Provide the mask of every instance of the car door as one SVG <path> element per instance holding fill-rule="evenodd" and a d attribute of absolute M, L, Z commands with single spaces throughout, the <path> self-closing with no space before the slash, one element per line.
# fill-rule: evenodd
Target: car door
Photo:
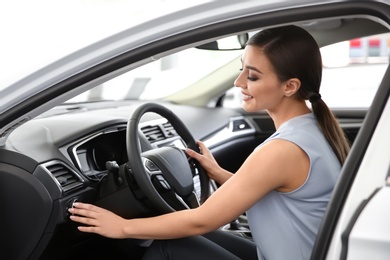
<path fill-rule="evenodd" d="M 321 227 L 313 250 L 312 259 L 368 259 L 374 257 L 374 259 L 388 259 L 390 254 L 390 225 L 388 221 L 390 214 L 389 206 L 390 196 L 389 188 L 390 142 L 390 104 L 389 100 L 390 86 L 390 72 L 388 68 L 356 139 L 342 170 L 340 180 L 336 186 Z"/>

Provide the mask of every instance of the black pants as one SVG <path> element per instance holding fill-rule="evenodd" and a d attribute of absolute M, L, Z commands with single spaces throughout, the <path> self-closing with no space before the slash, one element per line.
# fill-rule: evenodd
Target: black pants
<path fill-rule="evenodd" d="M 145 260 L 157 260 L 161 259 L 180 260 L 220 260 L 241 259 L 258 260 L 257 256 L 256 247 L 254 243 L 244 238 L 222 231 L 215 231 L 204 235 L 170 240 L 155 240 L 146 251 L 143 258 Z"/>

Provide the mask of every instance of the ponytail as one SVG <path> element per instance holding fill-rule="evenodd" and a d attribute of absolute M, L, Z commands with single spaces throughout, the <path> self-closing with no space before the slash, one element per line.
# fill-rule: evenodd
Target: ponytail
<path fill-rule="evenodd" d="M 309 99 L 312 104 L 312 110 L 323 133 L 326 139 L 330 145 L 338 159 L 341 164 L 344 163 L 348 153 L 350 149 L 350 145 L 346 137 L 344 132 L 339 125 L 339 124 L 334 115 L 330 110 L 324 101 L 320 98 L 317 100 L 313 100 Z"/>

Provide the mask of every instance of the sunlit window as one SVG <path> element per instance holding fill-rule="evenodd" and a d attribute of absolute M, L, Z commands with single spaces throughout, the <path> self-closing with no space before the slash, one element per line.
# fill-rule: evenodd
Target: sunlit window
<path fill-rule="evenodd" d="M 390 53 L 390 34 L 382 34 L 363 38 L 353 39 L 321 48 L 321 52 L 324 66 L 321 89 L 321 95 L 330 108 L 361 108 L 366 108 L 370 106 L 379 85 L 388 66 Z M 231 107 L 237 107 L 241 106 L 241 98 L 237 89 L 233 88 L 226 93 L 224 106 Z"/>

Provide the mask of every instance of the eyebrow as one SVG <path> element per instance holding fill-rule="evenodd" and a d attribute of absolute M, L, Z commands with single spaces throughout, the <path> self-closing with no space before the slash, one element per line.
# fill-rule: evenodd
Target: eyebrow
<path fill-rule="evenodd" d="M 260 70 L 253 66 L 246 65 L 245 68 L 250 69 L 248 70 L 253 70 L 261 74 L 263 74 Z M 243 59 L 242 58 L 240 59 L 242 64 L 243 64 Z"/>
<path fill-rule="evenodd" d="M 246 66 L 244 67 L 250 70 L 253 70 L 259 73 L 263 74 L 260 70 L 255 67 L 251 66 Z"/>

